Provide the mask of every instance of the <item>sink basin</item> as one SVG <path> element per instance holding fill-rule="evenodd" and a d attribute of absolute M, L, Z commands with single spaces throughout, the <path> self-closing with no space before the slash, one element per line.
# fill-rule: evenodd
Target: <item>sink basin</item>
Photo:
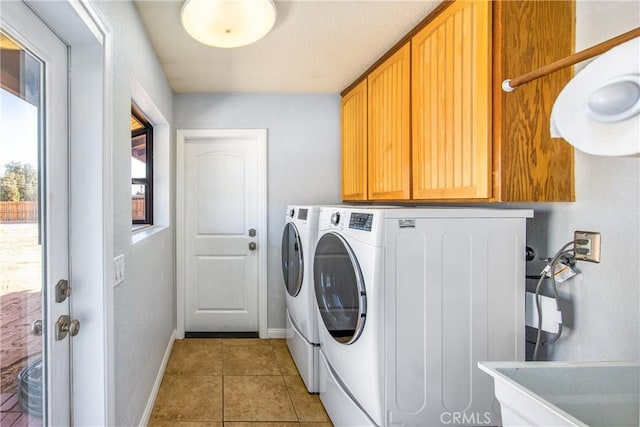
<path fill-rule="evenodd" d="M 503 426 L 631 426 L 636 427 L 640 426 L 640 361 L 628 362 L 478 362 L 479 368 L 494 378 L 494 386 L 496 398 L 500 402 Z"/>

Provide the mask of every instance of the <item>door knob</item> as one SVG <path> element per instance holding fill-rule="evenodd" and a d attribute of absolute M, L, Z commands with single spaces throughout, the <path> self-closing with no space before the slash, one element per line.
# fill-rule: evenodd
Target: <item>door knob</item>
<path fill-rule="evenodd" d="M 57 341 L 64 339 L 69 333 L 71 336 L 75 336 L 79 333 L 80 327 L 80 322 L 74 318 L 73 320 L 67 315 L 61 315 L 55 325 L 56 339 Z"/>
<path fill-rule="evenodd" d="M 250 242 L 249 245 L 249 250 L 253 251 L 256 250 L 257 246 L 258 245 L 254 242 Z"/>
<path fill-rule="evenodd" d="M 32 335 L 37 336 L 41 336 L 43 331 L 43 326 L 42 319 L 41 321 L 40 319 L 33 322 L 31 330 Z"/>

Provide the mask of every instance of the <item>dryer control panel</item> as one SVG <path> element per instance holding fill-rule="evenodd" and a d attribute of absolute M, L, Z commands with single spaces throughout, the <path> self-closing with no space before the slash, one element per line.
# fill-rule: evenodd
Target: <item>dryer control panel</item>
<path fill-rule="evenodd" d="M 362 231 L 366 231 L 370 232 L 372 230 L 373 218 L 373 214 L 369 213 L 352 212 L 350 218 L 349 224 L 349 228 Z"/>

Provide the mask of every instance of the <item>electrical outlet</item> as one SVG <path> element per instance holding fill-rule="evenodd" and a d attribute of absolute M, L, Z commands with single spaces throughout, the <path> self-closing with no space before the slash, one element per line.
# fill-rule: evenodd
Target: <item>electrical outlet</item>
<path fill-rule="evenodd" d="M 574 255 L 577 260 L 587 261 L 596 263 L 600 263 L 601 247 L 601 236 L 599 232 L 581 231 L 574 231 Z"/>

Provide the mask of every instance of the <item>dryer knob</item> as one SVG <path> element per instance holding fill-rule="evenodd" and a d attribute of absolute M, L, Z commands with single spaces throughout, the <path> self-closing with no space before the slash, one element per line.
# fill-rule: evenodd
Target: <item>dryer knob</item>
<path fill-rule="evenodd" d="M 295 213 L 295 209 L 290 209 L 288 213 L 288 216 L 292 218 L 293 218 Z"/>
<path fill-rule="evenodd" d="M 340 221 L 340 214 L 339 212 L 335 212 L 331 215 L 331 219 L 330 220 L 332 225 L 338 225 Z"/>

